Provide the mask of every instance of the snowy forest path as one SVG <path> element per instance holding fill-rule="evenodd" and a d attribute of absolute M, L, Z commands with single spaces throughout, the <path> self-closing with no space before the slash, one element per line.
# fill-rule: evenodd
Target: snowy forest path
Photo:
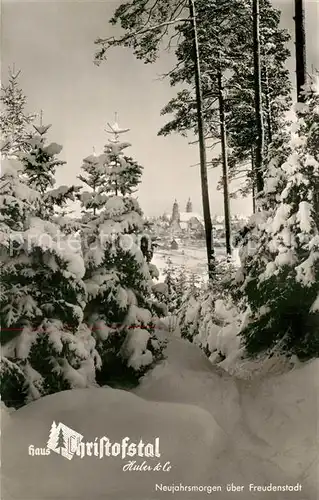
<path fill-rule="evenodd" d="M 240 416 L 233 413 L 234 406 L 239 407 L 239 393 L 232 377 L 225 372 L 223 374 L 211 364 L 200 348 L 184 340 L 170 335 L 165 353 L 166 358 L 143 378 L 139 386 L 131 392 L 145 399 L 156 401 L 176 402 L 195 405 L 209 412 L 219 424 L 225 429 L 226 433 L 230 432 Z"/>
<path fill-rule="evenodd" d="M 242 469 L 243 476 L 260 477 L 267 471 L 269 481 L 291 478 L 291 482 L 303 481 L 304 489 L 309 484 L 309 496 L 304 496 L 303 500 L 315 498 L 318 484 L 316 477 L 318 466 L 318 441 L 317 422 L 319 395 L 318 377 L 319 361 L 317 360 L 284 374 L 274 374 L 249 380 L 236 378 L 217 366 L 212 365 L 199 347 L 171 334 L 168 341 L 165 360 L 144 377 L 134 393 L 143 398 L 155 401 L 184 403 L 197 406 L 209 412 L 229 438 L 228 453 Z"/>
<path fill-rule="evenodd" d="M 61 392 L 41 398 L 8 415 L 2 438 L 3 477 L 2 500 L 24 500 L 28 498 L 35 500 L 123 500 L 130 491 L 129 500 L 158 500 L 171 497 L 171 491 L 167 494 L 154 490 L 155 483 L 161 484 L 225 485 L 232 482 L 236 485 L 245 485 L 245 491 L 235 493 L 239 500 L 316 500 L 318 488 L 316 476 L 318 465 L 316 437 L 317 425 L 318 382 L 315 378 L 318 372 L 319 364 L 317 360 L 285 374 L 266 377 L 261 381 L 242 382 L 214 367 L 200 349 L 187 341 L 172 335 L 168 342 L 165 360 L 159 364 L 142 379 L 140 386 L 132 391 L 104 388 L 77 389 Z M 169 460 L 173 467 L 172 472 L 123 472 L 121 457 L 106 457 L 102 460 L 91 456 L 66 460 L 54 452 L 46 457 L 28 455 L 28 446 L 43 447 L 47 441 L 52 420 L 63 423 L 83 435 L 85 441 L 94 441 L 97 436 L 107 436 L 113 442 L 120 442 L 124 435 L 137 443 L 142 436 L 144 442 L 152 442 L 155 436 L 159 436 L 163 462 Z M 249 484 L 296 485 L 302 483 L 302 492 L 249 492 Z M 207 499 L 207 493 L 177 492 L 173 496 L 178 500 Z M 214 492 L 214 500 L 231 500 L 235 495 L 224 490 L 220 493 Z"/>

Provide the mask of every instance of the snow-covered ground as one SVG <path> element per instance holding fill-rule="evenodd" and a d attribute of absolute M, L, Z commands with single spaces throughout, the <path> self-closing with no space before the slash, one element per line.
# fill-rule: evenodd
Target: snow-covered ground
<path fill-rule="evenodd" d="M 246 381 L 235 379 L 212 366 L 201 350 L 194 345 L 176 337 L 171 337 L 167 349 L 167 358 L 143 379 L 140 386 L 131 393 L 107 388 L 66 391 L 44 398 L 6 416 L 3 422 L 2 472 L 4 477 L 1 500 L 114 500 L 158 500 L 168 498 L 191 500 L 208 498 L 210 490 L 174 492 L 156 489 L 156 485 L 221 486 L 223 491 L 211 491 L 212 498 L 219 500 L 233 499 L 316 500 L 318 491 L 316 475 L 318 465 L 317 444 L 318 386 L 318 359 L 285 374 Z M 116 457 L 97 458 L 89 456 L 68 460 L 55 453 L 45 456 L 28 456 L 28 446 L 45 447 L 53 420 L 65 424 L 84 436 L 84 441 L 94 441 L 95 437 L 107 436 L 112 442 L 128 437 L 133 441 L 153 442 L 157 436 L 160 441 L 160 458 L 132 458 L 140 465 L 144 460 L 151 465 L 169 462 L 173 468 L 169 471 L 123 471 L 123 465 L 129 460 Z M 296 492 L 249 492 L 249 485 L 292 485 L 301 484 L 303 490 Z M 244 486 L 244 491 L 226 492 L 226 484 Z"/>
<path fill-rule="evenodd" d="M 174 266 L 179 267 L 185 266 L 186 270 L 201 277 L 205 280 L 207 279 L 207 255 L 205 246 L 205 242 L 202 242 L 201 246 L 190 243 L 185 243 L 180 245 L 178 250 L 167 249 L 157 249 L 154 253 L 152 263 L 156 265 L 160 273 L 160 280 L 164 280 L 163 272 L 167 265 L 168 257 Z M 225 256 L 226 252 L 224 247 L 216 247 L 215 252 L 217 258 Z"/>

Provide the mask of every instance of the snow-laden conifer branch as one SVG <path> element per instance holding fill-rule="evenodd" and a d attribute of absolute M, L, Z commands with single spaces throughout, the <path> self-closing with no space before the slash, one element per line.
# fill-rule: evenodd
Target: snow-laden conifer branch
<path fill-rule="evenodd" d="M 160 39 L 164 37 L 167 33 L 167 28 L 172 25 L 179 23 L 187 22 L 191 22 L 192 18 L 178 18 L 173 20 L 168 21 L 144 28 L 144 29 L 132 32 L 122 36 L 123 37 L 115 38 L 114 36 L 106 38 L 97 38 L 95 42 L 96 45 L 100 45 L 103 47 L 95 55 L 95 64 L 99 65 L 104 58 L 105 60 L 105 55 L 106 51 L 112 47 L 121 46 L 126 46 L 135 40 L 140 36 L 153 31 L 160 31 L 165 28 L 164 32 L 160 34 Z"/>

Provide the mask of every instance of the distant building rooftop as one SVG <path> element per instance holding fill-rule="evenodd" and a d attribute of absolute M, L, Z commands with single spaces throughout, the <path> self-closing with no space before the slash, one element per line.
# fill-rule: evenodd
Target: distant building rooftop
<path fill-rule="evenodd" d="M 197 219 L 198 221 L 203 222 L 203 217 L 199 214 L 195 212 L 180 212 L 180 222 L 188 222 L 193 218 Z"/>

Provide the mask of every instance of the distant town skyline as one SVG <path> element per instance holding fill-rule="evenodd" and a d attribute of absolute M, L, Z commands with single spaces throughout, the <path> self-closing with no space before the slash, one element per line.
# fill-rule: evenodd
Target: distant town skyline
<path fill-rule="evenodd" d="M 108 137 L 104 130 L 107 123 L 114 121 L 114 113 L 117 112 L 120 126 L 131 128 L 124 138 L 133 144 L 127 151 L 144 167 L 142 182 L 137 195 L 145 215 L 157 215 L 170 211 L 175 198 L 186 205 L 188 198 L 192 199 L 194 210 L 201 213 L 200 181 L 198 167 L 191 166 L 198 163 L 197 145 L 190 146 L 187 140 L 177 135 L 158 137 L 157 132 L 166 121 L 159 112 L 177 90 L 169 87 L 169 82 L 159 77 L 174 64 L 174 55 L 164 53 L 155 65 L 146 65 L 136 60 L 130 49 L 115 49 L 109 53 L 108 61 L 97 67 L 93 64 L 94 40 L 115 30 L 107 23 L 119 1 L 86 2 L 82 1 L 4 1 L 2 3 L 2 80 L 6 82 L 7 68 L 12 64 L 21 69 L 21 84 L 28 100 L 28 110 L 35 113 L 44 110 L 43 121 L 53 124 L 47 138 L 64 146 L 60 157 L 68 163 L 57 172 L 57 184 L 81 184 L 77 179 L 83 159 L 92 153 L 94 147 L 97 153 L 101 152 Z M 309 0 L 305 2 L 306 8 L 307 40 L 308 68 L 319 67 L 318 56 L 319 37 L 316 25 L 318 18 L 318 5 L 316 1 Z M 215 170 L 209 170 L 210 199 L 212 214 L 223 214 L 222 192 L 215 190 L 221 173 Z M 274 5 L 282 10 L 282 26 L 288 29 L 293 38 L 293 0 L 275 0 Z M 250 214 L 252 209 L 252 200 L 248 198 L 243 200 L 232 200 L 231 207 L 234 213 Z M 293 76 L 294 62 L 293 57 L 289 61 L 289 68 Z M 290 49 L 294 47 L 292 39 Z"/>

